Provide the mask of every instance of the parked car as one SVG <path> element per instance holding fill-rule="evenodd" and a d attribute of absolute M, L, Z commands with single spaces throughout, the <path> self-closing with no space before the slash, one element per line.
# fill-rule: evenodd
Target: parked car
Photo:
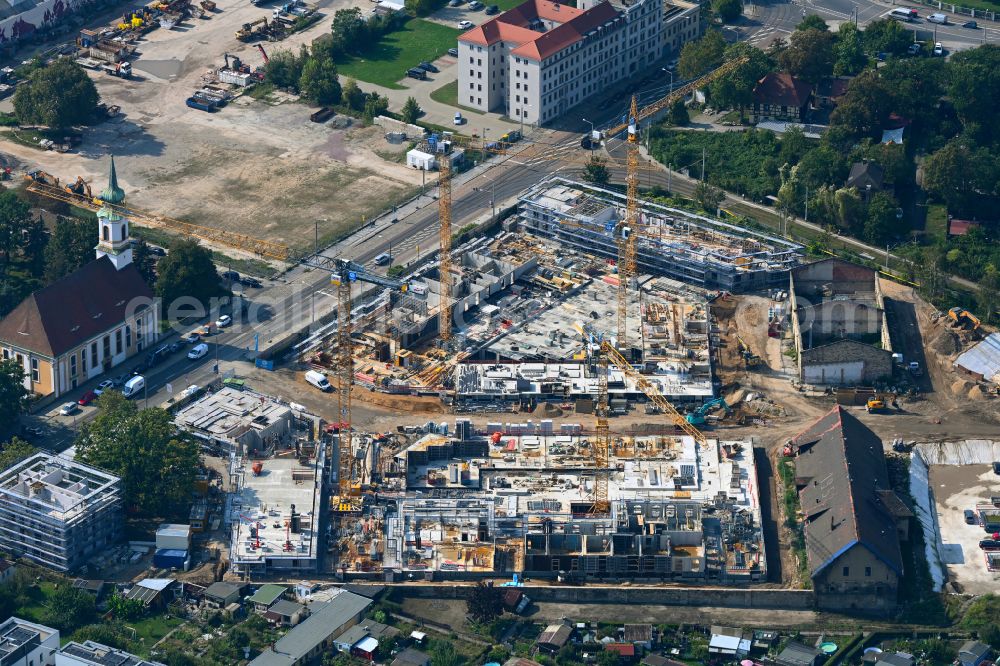
<path fill-rule="evenodd" d="M 232 323 L 232 319 L 230 315 L 221 315 L 216 321 L 215 323 L 218 328 L 224 328 L 230 326 Z"/>
<path fill-rule="evenodd" d="M 471 21 L 467 20 L 463 20 L 458 22 L 458 27 L 464 30 L 468 30 L 474 27 L 474 25 Z"/>
<path fill-rule="evenodd" d="M 484 14 L 490 15 L 494 15 L 499 13 L 499 6 L 494 4 L 487 7 Z"/>
<path fill-rule="evenodd" d="M 79 405 L 74 402 L 69 402 L 62 405 L 59 410 L 59 414 L 65 416 L 71 415 L 79 411 Z"/>
<path fill-rule="evenodd" d="M 152 245 L 148 245 L 150 254 L 157 256 L 162 257 L 166 256 L 167 252 L 164 248 L 158 246 Z"/>
<path fill-rule="evenodd" d="M 1000 550 L 1000 541 L 992 539 L 987 539 L 979 541 L 979 546 L 982 550 L 987 551 L 993 551 Z"/>
<path fill-rule="evenodd" d="M 915 42 L 908 47 L 908 53 L 911 55 L 917 55 L 921 50 L 922 44 L 918 42 Z"/>
<path fill-rule="evenodd" d="M 262 288 L 262 283 L 259 279 L 252 277 L 248 276 L 244 276 L 241 278 L 241 282 L 244 286 L 252 288 Z"/>
<path fill-rule="evenodd" d="M 220 274 L 221 278 L 232 282 L 236 282 L 240 280 L 240 275 L 237 271 L 228 270 Z"/>
<path fill-rule="evenodd" d="M 420 80 L 424 80 L 428 79 L 426 70 L 418 67 L 407 69 L 406 75 L 409 77 Z"/>
<path fill-rule="evenodd" d="M 474 0 L 469 3 L 469 10 L 477 11 L 484 8 L 484 4 L 478 0 Z"/>
<path fill-rule="evenodd" d="M 462 4 L 462 0 L 449 0 L 448 5 L 448 6 L 453 7 L 458 7 Z"/>
<path fill-rule="evenodd" d="M 460 126 L 464 123 L 464 119 L 461 113 L 462 112 L 456 112 L 454 116 L 454 125 Z"/>
<path fill-rule="evenodd" d="M 973 525 L 977 524 L 977 517 L 975 512 L 969 508 L 964 511 L 964 517 L 965 523 L 969 525 Z"/>
<path fill-rule="evenodd" d="M 95 391 L 92 390 L 85 393 L 78 399 L 77 404 L 82 405 L 87 405 L 97 399 L 98 395 Z"/>
<path fill-rule="evenodd" d="M 458 57 L 459 53 L 457 48 L 449 48 L 447 52 L 449 56 Z"/>
<path fill-rule="evenodd" d="M 201 336 L 196 332 L 193 332 L 181 337 L 181 341 L 188 344 L 195 344 L 201 340 Z"/>
<path fill-rule="evenodd" d="M 123 387 L 123 396 L 126 398 L 132 398 L 137 396 L 139 392 L 144 390 L 146 385 L 144 377 L 140 374 L 131 378 Z"/>
<path fill-rule="evenodd" d="M 169 353 L 175 353 L 183 347 L 183 343 L 178 341 L 170 344 L 169 347 Z"/>
<path fill-rule="evenodd" d="M 994 474 L 999 475 L 1000 475 L 1000 461 L 996 461 L 998 462 L 993 462 L 992 466 Z"/>
<path fill-rule="evenodd" d="M 943 46 L 941 42 L 937 42 L 934 46 L 933 51 L 933 55 L 940 56 L 944 55 L 944 50 Z"/>
<path fill-rule="evenodd" d="M 418 64 L 418 67 L 428 72 L 435 73 L 439 72 L 439 70 L 436 66 L 431 63 L 426 61 L 423 61 Z"/>
<path fill-rule="evenodd" d="M 204 343 L 200 343 L 195 346 L 188 352 L 187 357 L 192 360 L 202 359 L 208 352 L 208 345 Z"/>
<path fill-rule="evenodd" d="M 978 23 L 975 21 L 968 21 L 962 24 L 963 29 L 964 28 L 971 29 L 978 29 Z"/>
<path fill-rule="evenodd" d="M 105 391 L 113 389 L 116 385 L 116 380 L 112 379 L 108 379 L 103 381 L 99 384 L 98 388 L 94 390 L 94 394 L 100 395 Z"/>

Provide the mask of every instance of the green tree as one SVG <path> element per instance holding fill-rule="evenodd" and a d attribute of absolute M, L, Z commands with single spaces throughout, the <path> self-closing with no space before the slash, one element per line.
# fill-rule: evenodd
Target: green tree
<path fill-rule="evenodd" d="M 227 291 L 222 285 L 212 258 L 211 252 L 200 246 L 195 240 L 184 240 L 174 243 L 169 254 L 160 260 L 157 267 L 158 276 L 155 289 L 156 293 L 162 300 L 162 305 L 165 311 L 176 300 L 183 297 L 194 298 L 207 309 L 212 299 L 226 295 Z"/>
<path fill-rule="evenodd" d="M 1 447 L 0 452 L 0 470 L 6 470 L 18 462 L 34 454 L 37 450 L 34 446 L 29 443 L 22 440 L 17 437 L 14 437 Z M 3 383 L 2 374 L 0 374 L 0 394 L 3 392 Z M 0 368 L 0 373 L 4 371 Z M 7 424 L 12 421 L 6 421 Z"/>
<path fill-rule="evenodd" d="M 342 92 L 342 101 L 347 107 L 355 111 L 363 111 L 365 103 L 365 94 L 359 89 L 356 79 L 350 78 L 344 82 Z"/>
<path fill-rule="evenodd" d="M 913 41 L 913 36 L 911 32 L 896 20 L 886 18 L 874 21 L 866 25 L 863 34 L 863 41 L 866 52 L 873 55 L 880 53 L 888 53 L 894 55 L 904 55 Z"/>
<path fill-rule="evenodd" d="M 610 172 L 607 167 L 606 162 L 602 157 L 593 156 L 589 161 L 585 167 L 582 176 L 584 180 L 595 185 L 602 186 L 607 185 L 610 179 Z"/>
<path fill-rule="evenodd" d="M 33 217 L 26 222 L 22 228 L 21 251 L 28 268 L 33 276 L 40 277 L 44 274 L 45 267 L 44 252 L 49 240 L 49 236 L 42 219 Z"/>
<path fill-rule="evenodd" d="M 841 24 L 838 30 L 834 53 L 835 60 L 833 70 L 835 76 L 855 75 L 862 70 L 867 63 L 867 58 L 864 52 L 864 47 L 860 30 L 852 22 L 848 21 Z"/>
<path fill-rule="evenodd" d="M 353 53 L 363 50 L 367 36 L 366 26 L 360 8 L 354 7 L 345 9 L 340 9 L 335 12 L 331 26 L 331 30 L 335 41 L 345 53 Z"/>
<path fill-rule="evenodd" d="M 720 77 L 709 86 L 709 95 L 717 109 L 730 107 L 739 109 L 742 120 L 746 107 L 752 103 L 752 92 L 758 81 L 768 73 L 774 70 L 774 63 L 763 51 L 745 42 L 738 42 L 725 50 L 725 58 L 726 62 L 745 57 L 745 62 L 730 72 Z"/>
<path fill-rule="evenodd" d="M 701 75 L 722 62 L 726 47 L 724 38 L 719 30 L 710 29 L 701 38 L 686 43 L 682 49 L 678 62 L 678 73 L 685 79 L 690 79 Z"/>
<path fill-rule="evenodd" d="M 781 138 L 781 145 L 779 157 L 783 162 L 795 165 L 799 162 L 809 149 L 809 142 L 801 128 L 793 126 L 788 128 L 783 134 Z"/>
<path fill-rule="evenodd" d="M 283 50 L 272 53 L 264 69 L 265 81 L 281 89 L 288 89 L 298 92 L 303 70 L 305 63 L 303 58 L 288 50 Z"/>
<path fill-rule="evenodd" d="M 374 91 L 368 94 L 364 107 L 363 115 L 366 121 L 371 122 L 377 117 L 385 114 L 388 109 L 388 99 L 379 95 L 378 93 Z"/>
<path fill-rule="evenodd" d="M 803 19 L 796 27 L 796 31 L 816 30 L 825 31 L 829 31 L 829 27 L 823 18 L 815 14 L 810 14 Z"/>
<path fill-rule="evenodd" d="M 987 323 L 993 323 L 997 318 L 997 312 L 1000 307 L 1000 271 L 992 264 L 987 264 L 980 279 L 976 296 L 978 309 Z M 1000 623 L 1000 616 L 997 621 Z"/>
<path fill-rule="evenodd" d="M 8 425 L 16 422 L 17 418 L 28 408 L 28 391 L 24 385 L 25 376 L 22 365 L 12 358 L 11 360 L 0 361 L 0 424 Z"/>
<path fill-rule="evenodd" d="M 997 126 L 996 117 L 997 109 L 1000 102 L 1000 82 L 996 74 L 1000 69 L 1000 44 L 986 44 L 981 46 L 956 53 L 948 59 L 948 89 L 949 97 L 963 125 L 977 137 L 982 145 L 994 145 L 1000 142 L 1000 130 Z"/>
<path fill-rule="evenodd" d="M 63 218 L 59 218 L 44 251 L 45 273 L 45 280 L 50 283 L 68 275 L 95 258 L 94 247 L 96 243 L 96 223 L 84 222 Z"/>
<path fill-rule="evenodd" d="M 301 94 L 319 104 L 324 105 L 334 105 L 340 102 L 342 92 L 337 73 L 336 66 L 331 58 L 325 55 L 320 57 L 309 57 L 303 66 L 298 85 Z"/>
<path fill-rule="evenodd" d="M 21 200 L 12 190 L 6 189 L 0 191 L 0 253 L 4 268 L 9 262 L 12 254 L 22 243 L 22 232 L 26 231 L 33 219 L 28 205 Z"/>
<path fill-rule="evenodd" d="M 128 652 L 137 652 L 137 646 L 132 642 L 120 623 L 101 623 L 85 625 L 73 633 L 73 640 L 81 643 L 90 640 Z"/>
<path fill-rule="evenodd" d="M 442 640 L 435 640 L 430 649 L 431 666 L 459 666 L 461 659 L 450 641 Z"/>
<path fill-rule="evenodd" d="M 111 471 L 122 479 L 126 504 L 147 518 L 186 515 L 191 491 L 199 463 L 199 446 L 187 435 L 176 430 L 168 412 L 158 408 L 139 410 L 135 402 L 129 401 L 116 391 L 108 391 L 101 396 L 99 414 L 91 421 L 84 425 L 76 441 L 79 460 Z"/>
<path fill-rule="evenodd" d="M 108 600 L 107 604 L 108 610 L 117 619 L 121 621 L 133 621 L 139 619 L 145 614 L 146 609 L 141 600 L 127 598 L 115 592 Z"/>
<path fill-rule="evenodd" d="M 856 139 L 879 136 L 892 110 L 893 103 L 890 92 L 876 71 L 866 71 L 854 78 L 849 85 L 845 96 L 831 115 L 831 128 L 842 128 L 849 142 L 853 144 Z"/>
<path fill-rule="evenodd" d="M 807 151 L 801 158 L 797 166 L 797 176 L 812 192 L 824 185 L 835 186 L 843 182 L 848 174 L 848 165 L 842 154 L 829 145 L 824 144 Z"/>
<path fill-rule="evenodd" d="M 924 163 L 924 187 L 935 196 L 947 203 L 950 212 L 965 213 L 978 209 L 983 197 L 997 194 L 1000 187 L 997 180 L 1000 176 L 1000 158 L 986 147 L 971 147 L 960 137 L 951 141 L 942 148 L 929 156 Z"/>
<path fill-rule="evenodd" d="M 94 597 L 86 591 L 71 587 L 67 582 L 58 587 L 48 600 L 47 606 L 43 612 L 43 619 L 44 623 L 68 634 L 78 628 L 93 622 L 97 617 Z"/>
<path fill-rule="evenodd" d="M 479 581 L 471 590 L 467 599 L 467 613 L 474 622 L 481 624 L 488 624 L 503 615 L 503 598 L 501 589 L 483 581 Z"/>
<path fill-rule="evenodd" d="M 99 99 L 96 87 L 83 68 L 71 59 L 64 57 L 45 67 L 34 70 L 26 81 L 17 87 L 13 102 L 15 115 L 21 124 L 42 124 L 53 128 L 62 129 L 89 122 L 94 118 Z"/>
<path fill-rule="evenodd" d="M 617 666 L 620 662 L 620 655 L 616 652 L 612 650 L 608 650 L 606 647 L 597 654 L 596 662 L 597 666 Z"/>
<path fill-rule="evenodd" d="M 683 98 L 677 98 L 668 109 L 665 121 L 669 126 L 687 126 L 690 122 L 690 117 L 685 102 Z"/>
<path fill-rule="evenodd" d="M 155 263 L 148 242 L 139 238 L 133 246 L 133 258 L 132 262 L 136 267 L 140 274 L 148 285 L 154 285 L 156 280 Z"/>
<path fill-rule="evenodd" d="M 710 213 L 715 214 L 718 207 L 725 198 L 724 192 L 719 188 L 711 184 L 704 181 L 700 181 L 695 188 L 695 199 L 703 210 Z"/>
<path fill-rule="evenodd" d="M 828 31 L 810 28 L 805 30 L 797 30 L 791 35 L 789 47 L 779 54 L 778 61 L 782 68 L 810 83 L 814 84 L 829 76 L 833 73 L 835 36 Z"/>
<path fill-rule="evenodd" d="M 887 193 L 879 192 L 871 196 L 868 204 L 863 232 L 863 238 L 867 243 L 881 246 L 894 236 L 894 232 L 898 226 L 897 219 L 897 204 Z"/>
<path fill-rule="evenodd" d="M 423 112 L 416 100 L 413 96 L 409 96 L 401 110 L 401 117 L 404 123 L 415 124 Z"/>
<path fill-rule="evenodd" d="M 729 23 L 737 20 L 742 14 L 742 4 L 741 0 L 712 0 L 711 4 L 713 13 L 724 23 Z"/>

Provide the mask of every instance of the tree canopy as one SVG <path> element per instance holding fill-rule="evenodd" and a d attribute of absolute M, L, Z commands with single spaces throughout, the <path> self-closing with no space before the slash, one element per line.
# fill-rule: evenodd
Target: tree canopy
<path fill-rule="evenodd" d="M 57 222 L 44 251 L 45 277 L 46 281 L 51 283 L 73 272 L 95 258 L 94 249 L 96 238 L 96 223 L 60 218 Z"/>
<path fill-rule="evenodd" d="M 15 423 L 17 419 L 28 407 L 28 391 L 24 385 L 25 377 L 23 367 L 14 359 L 0 361 L 0 424 L 10 424 Z"/>
<path fill-rule="evenodd" d="M 111 471 L 122 479 L 126 503 L 129 509 L 144 517 L 161 517 L 186 516 L 192 488 L 199 463 L 199 446 L 187 435 L 176 430 L 168 412 L 158 408 L 140 410 L 135 402 L 129 401 L 116 391 L 106 391 L 99 399 L 97 416 L 83 426 L 76 441 L 78 456 L 82 461 Z"/>
<path fill-rule="evenodd" d="M 803 30 L 796 30 L 790 37 L 789 46 L 778 55 L 778 61 L 782 68 L 810 83 L 814 84 L 832 75 L 834 67 L 834 48 L 837 36 L 825 29 L 810 28 Z"/>
<path fill-rule="evenodd" d="M 318 57 L 314 56 L 306 59 L 301 71 L 298 87 L 303 96 L 321 105 L 334 105 L 339 103 L 341 99 L 341 88 L 338 78 L 337 69 L 331 57 L 325 54 Z"/>
<path fill-rule="evenodd" d="M 225 296 L 228 292 L 222 285 L 212 258 L 211 252 L 193 240 L 181 240 L 172 245 L 170 253 L 159 261 L 157 268 L 158 274 L 155 291 L 162 300 L 162 305 L 166 312 L 170 304 L 183 297 L 192 298 L 201 303 L 204 308 L 209 309 L 213 298 Z"/>
<path fill-rule="evenodd" d="M 722 62 L 726 46 L 722 33 L 718 30 L 710 29 L 699 39 L 687 42 L 682 49 L 678 62 L 677 72 L 685 79 L 690 79 L 701 75 Z"/>
<path fill-rule="evenodd" d="M 53 128 L 62 129 L 90 122 L 94 117 L 99 98 L 96 87 L 83 68 L 71 59 L 64 57 L 47 66 L 35 69 L 26 81 L 17 87 L 13 102 L 15 115 L 21 124 L 42 124 Z"/>
<path fill-rule="evenodd" d="M 10 441 L 0 447 L 0 470 L 5 470 L 22 460 L 34 454 L 38 450 L 32 445 L 14 436 Z"/>
<path fill-rule="evenodd" d="M 419 118 L 423 113 L 423 111 L 413 96 L 407 97 L 407 100 L 399 113 L 404 123 L 415 124 Z"/>
<path fill-rule="evenodd" d="M 501 589 L 483 581 L 478 581 L 476 585 L 471 589 L 467 598 L 467 611 L 470 618 L 475 622 L 482 624 L 487 624 L 500 617 L 503 613 L 503 598 Z"/>
<path fill-rule="evenodd" d="M 719 19 L 724 23 L 729 23 L 738 19 L 742 14 L 742 4 L 741 0 L 712 0 L 712 10 Z"/>

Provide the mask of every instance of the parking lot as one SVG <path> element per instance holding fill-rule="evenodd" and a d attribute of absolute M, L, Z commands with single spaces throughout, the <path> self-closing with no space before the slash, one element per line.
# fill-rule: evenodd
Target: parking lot
<path fill-rule="evenodd" d="M 993 473 L 992 465 L 931 465 L 930 470 L 930 485 L 935 497 L 940 536 L 939 550 L 951 580 L 959 584 L 966 592 L 979 593 L 1000 591 L 1000 574 L 987 570 L 984 551 L 979 547 L 979 542 L 990 537 L 981 524 L 967 525 L 964 512 L 968 509 L 974 511 L 979 519 L 977 508 L 989 505 L 991 496 L 1000 496 L 1000 476 Z"/>

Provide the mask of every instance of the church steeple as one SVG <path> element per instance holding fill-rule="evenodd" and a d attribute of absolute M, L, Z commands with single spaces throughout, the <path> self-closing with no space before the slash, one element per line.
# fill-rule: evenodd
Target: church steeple
<path fill-rule="evenodd" d="M 119 206 L 125 202 L 125 193 L 118 183 L 114 159 L 112 155 L 111 160 L 108 186 L 101 192 L 100 199 L 106 203 L 98 210 L 97 215 L 99 225 L 99 242 L 95 249 L 98 260 L 106 255 L 114 264 L 119 271 L 132 262 L 132 248 L 129 236 L 128 219 L 123 217 L 115 210 L 114 206 Z"/>

